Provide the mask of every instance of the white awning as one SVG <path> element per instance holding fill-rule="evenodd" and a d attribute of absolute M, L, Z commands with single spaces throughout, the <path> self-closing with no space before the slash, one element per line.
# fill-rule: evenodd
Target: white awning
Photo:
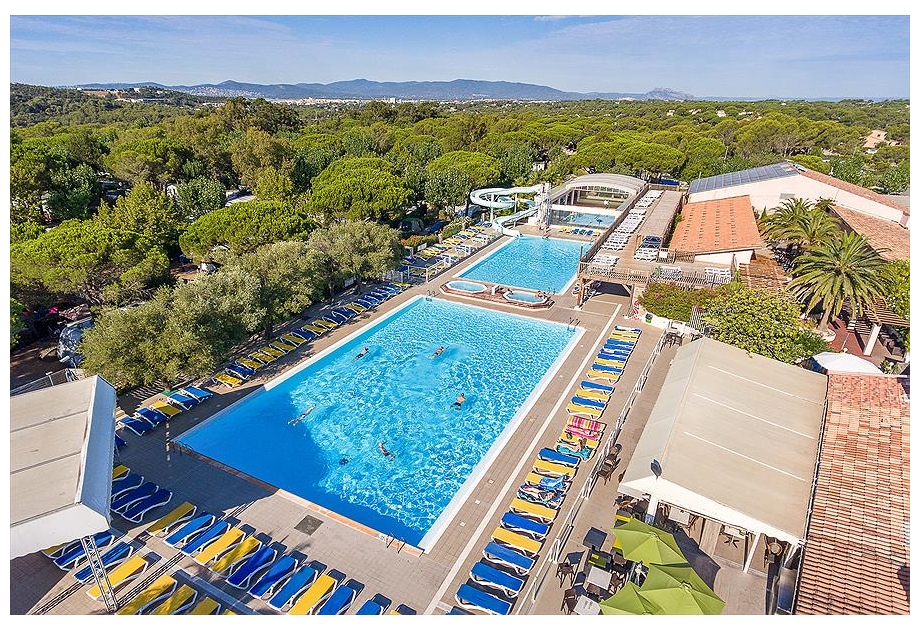
<path fill-rule="evenodd" d="M 79 380 L 12 397 L 10 411 L 11 444 L 10 449 L 11 490 L 10 503 L 11 538 L 10 557 L 14 558 L 108 529 L 110 524 L 111 477 L 114 453 L 114 412 L 116 401 L 116 390 L 100 376 Z"/>
<path fill-rule="evenodd" d="M 827 391 L 827 376 L 760 356 L 704 337 L 679 349 L 619 488 L 634 497 L 649 494 L 662 501 L 718 521 L 792 542 L 804 540 L 807 511 L 811 494 Z M 661 465 L 661 476 L 656 478 L 649 467 L 654 459 Z"/>

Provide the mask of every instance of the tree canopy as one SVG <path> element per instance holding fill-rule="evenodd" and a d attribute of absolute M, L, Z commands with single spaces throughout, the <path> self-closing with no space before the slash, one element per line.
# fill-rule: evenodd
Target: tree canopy
<path fill-rule="evenodd" d="M 334 161 L 313 179 L 310 205 L 327 223 L 336 218 L 362 220 L 367 218 L 386 221 L 397 219 L 401 216 L 400 208 L 408 203 L 411 192 L 404 182 L 396 173 L 393 164 L 381 158 L 371 157 L 343 158 Z"/>

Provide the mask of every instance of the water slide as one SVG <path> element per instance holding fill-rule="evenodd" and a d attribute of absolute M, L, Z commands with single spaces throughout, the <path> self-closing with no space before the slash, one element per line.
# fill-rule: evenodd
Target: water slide
<path fill-rule="evenodd" d="M 499 233 L 510 236 L 520 236 L 520 231 L 509 229 L 503 226 L 507 223 L 511 224 L 537 213 L 539 203 L 535 200 L 521 200 L 525 208 L 510 215 L 495 217 L 494 210 L 507 210 L 517 206 L 516 194 L 534 194 L 543 192 L 543 185 L 536 185 L 527 187 L 497 188 L 489 188 L 476 190 L 470 193 L 470 201 L 482 207 L 489 208 L 493 214 L 491 221 Z"/>

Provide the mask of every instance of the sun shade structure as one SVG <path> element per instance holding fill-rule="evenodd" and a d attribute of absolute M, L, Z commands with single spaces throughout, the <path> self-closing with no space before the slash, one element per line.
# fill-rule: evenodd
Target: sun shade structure
<path fill-rule="evenodd" d="M 639 589 L 633 582 L 627 581 L 614 595 L 600 602 L 601 615 L 632 615 L 655 614 L 660 611 L 659 607 L 643 597 Z"/>
<path fill-rule="evenodd" d="M 630 520 L 616 526 L 611 530 L 623 551 L 623 556 L 628 560 L 641 562 L 645 564 L 669 564 L 686 563 L 687 559 L 680 550 L 673 535 L 665 531 L 635 519 Z"/>
<path fill-rule="evenodd" d="M 649 567 L 648 575 L 638 591 L 641 596 L 659 609 L 658 614 L 684 615 L 693 614 L 720 614 L 725 604 L 689 565 L 679 565 L 663 566 L 654 564 Z"/>
<path fill-rule="evenodd" d="M 10 558 L 14 558 L 105 530 L 111 524 L 109 507 L 114 446 L 114 412 L 116 401 L 115 388 L 99 376 L 79 380 L 12 397 L 10 404 L 10 490 Z"/>
<path fill-rule="evenodd" d="M 823 368 L 830 371 L 881 375 L 882 373 L 880 369 L 870 362 L 857 356 L 846 353 L 830 352 L 824 352 L 813 356 L 814 361 Z"/>
<path fill-rule="evenodd" d="M 678 350 L 619 489 L 635 497 L 646 495 L 714 520 L 795 543 L 804 540 L 808 507 L 814 476 L 827 389 L 827 376 L 760 356 L 705 337 Z M 659 477 L 650 468 L 655 459 L 660 466 Z"/>

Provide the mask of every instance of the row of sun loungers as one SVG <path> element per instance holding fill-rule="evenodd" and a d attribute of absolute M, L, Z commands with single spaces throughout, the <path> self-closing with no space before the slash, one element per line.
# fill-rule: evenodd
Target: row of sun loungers
<path fill-rule="evenodd" d="M 119 420 L 119 425 L 130 430 L 136 434 L 141 435 L 153 429 L 167 420 L 183 412 L 191 409 L 213 395 L 212 392 L 193 386 L 186 387 L 166 394 L 164 400 L 159 400 L 137 409 L 133 416 Z"/>
<path fill-rule="evenodd" d="M 634 347 L 641 333 L 641 329 L 615 326 L 613 331 L 606 341 L 587 374 L 589 379 L 605 380 L 612 384 L 617 382 Z M 592 401 L 583 394 L 575 396 L 567 407 L 567 411 L 571 414 L 592 418 L 596 418 L 600 416 L 605 406 L 600 400 Z"/>

